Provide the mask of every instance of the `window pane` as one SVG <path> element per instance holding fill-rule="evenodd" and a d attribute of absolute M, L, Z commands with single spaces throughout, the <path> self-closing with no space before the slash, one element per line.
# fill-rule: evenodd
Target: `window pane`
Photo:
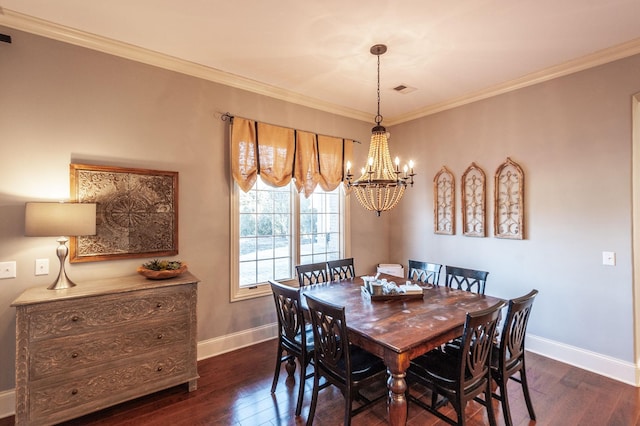
<path fill-rule="evenodd" d="M 242 286 L 254 285 L 257 281 L 256 268 L 257 266 L 256 262 L 240 262 L 239 275 L 239 285 Z"/>
<path fill-rule="evenodd" d="M 283 280 L 291 278 L 291 267 L 290 257 L 284 258 L 275 258 L 275 268 L 274 279 L 279 280 Z"/>
<path fill-rule="evenodd" d="M 257 259 L 266 259 L 273 258 L 274 256 L 273 244 L 274 242 L 273 238 L 269 237 L 258 237 L 257 240 Z"/>
<path fill-rule="evenodd" d="M 255 215 L 251 214 L 240 214 L 240 221 L 239 225 L 240 235 L 242 237 L 252 236 L 256 235 L 256 219 Z"/>
<path fill-rule="evenodd" d="M 239 243 L 240 261 L 244 261 L 253 260 L 257 259 L 256 246 L 256 238 L 240 238 Z"/>
<path fill-rule="evenodd" d="M 274 279 L 275 275 L 273 259 L 269 259 L 267 260 L 261 260 L 257 262 L 257 282 L 265 282 L 270 279 Z"/>
<path fill-rule="evenodd" d="M 256 210 L 256 194 L 253 190 L 246 193 L 240 190 L 239 203 L 239 213 L 254 213 Z"/>

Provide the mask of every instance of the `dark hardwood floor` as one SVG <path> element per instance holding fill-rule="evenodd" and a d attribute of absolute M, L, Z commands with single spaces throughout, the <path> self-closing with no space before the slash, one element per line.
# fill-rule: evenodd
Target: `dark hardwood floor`
<path fill-rule="evenodd" d="M 308 379 L 302 416 L 295 418 L 296 390 L 295 381 L 287 377 L 283 367 L 276 393 L 272 396 L 270 389 L 275 360 L 276 340 L 266 342 L 201 361 L 198 365 L 200 377 L 197 391 L 189 393 L 185 384 L 144 397 L 65 423 L 65 426 L 80 425 L 173 425 L 239 425 L 246 426 L 269 425 L 304 425 L 309 406 L 312 382 Z M 626 426 L 640 424 L 640 389 L 531 353 L 527 354 L 529 384 L 538 421 L 530 421 L 518 383 L 509 383 L 512 414 L 515 425 L 535 425 Z M 329 388 L 321 391 L 314 424 L 318 426 L 333 426 L 342 424 L 343 398 L 339 391 Z M 386 401 L 384 400 L 353 418 L 352 425 L 386 425 Z M 447 424 L 413 404 L 409 405 L 408 424 L 414 426 Z M 474 402 L 467 406 L 468 426 L 487 425 L 486 412 L 480 404 Z M 499 425 L 505 425 L 499 403 L 494 400 L 493 405 Z M 0 426 L 13 425 L 13 417 L 0 419 Z M 452 411 L 450 405 L 445 410 Z"/>

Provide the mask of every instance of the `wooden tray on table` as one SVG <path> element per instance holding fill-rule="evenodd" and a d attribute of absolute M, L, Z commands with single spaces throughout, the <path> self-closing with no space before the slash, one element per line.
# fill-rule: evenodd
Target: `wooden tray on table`
<path fill-rule="evenodd" d="M 423 293 L 396 293 L 390 294 L 374 295 L 370 294 L 368 290 L 364 287 L 361 287 L 361 293 L 372 301 L 379 301 L 402 300 L 410 300 L 423 299 Z"/>

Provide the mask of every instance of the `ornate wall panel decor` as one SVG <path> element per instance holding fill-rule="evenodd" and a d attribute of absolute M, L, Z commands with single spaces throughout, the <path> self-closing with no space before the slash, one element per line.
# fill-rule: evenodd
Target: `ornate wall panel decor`
<path fill-rule="evenodd" d="M 495 174 L 494 200 L 495 204 L 494 211 L 494 230 L 495 236 L 499 238 L 518 239 L 524 239 L 524 228 L 525 224 L 524 211 L 524 174 L 521 167 L 509 158 L 507 158 L 506 162 L 499 166 Z"/>
<path fill-rule="evenodd" d="M 455 231 L 455 182 L 453 174 L 444 166 L 434 177 L 434 232 L 437 234 L 454 235 Z"/>
<path fill-rule="evenodd" d="M 97 203 L 96 236 L 82 236 L 70 239 L 70 262 L 80 262 L 142 257 L 169 256 L 178 254 L 178 172 L 150 170 L 76 164 L 70 164 L 71 195 L 78 201 Z"/>
<path fill-rule="evenodd" d="M 462 212 L 463 234 L 467 236 L 482 237 L 486 236 L 485 220 L 486 214 L 486 176 L 483 170 L 473 163 L 466 170 L 462 176 Z"/>

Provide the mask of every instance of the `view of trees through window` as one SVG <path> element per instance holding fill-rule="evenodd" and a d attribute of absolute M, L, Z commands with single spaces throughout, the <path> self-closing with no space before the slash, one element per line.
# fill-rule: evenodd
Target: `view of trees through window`
<path fill-rule="evenodd" d="M 298 195 L 293 184 L 278 188 L 266 185 L 259 178 L 253 188 L 247 193 L 240 191 L 239 202 L 239 286 L 253 286 L 271 279 L 286 280 L 295 277 L 294 266 L 298 264 L 318 262 L 340 258 L 342 225 L 340 212 L 342 195 L 339 188 L 331 192 L 324 192 L 319 188 L 308 198 Z"/>

